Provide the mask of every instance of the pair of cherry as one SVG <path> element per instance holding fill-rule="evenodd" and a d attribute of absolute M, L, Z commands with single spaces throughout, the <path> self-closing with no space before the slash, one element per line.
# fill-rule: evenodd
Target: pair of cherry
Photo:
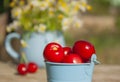
<path fill-rule="evenodd" d="M 26 75 L 28 73 L 35 73 L 36 72 L 38 68 L 37 64 L 33 62 L 29 62 L 28 64 L 22 63 L 18 64 L 17 69 L 18 73 L 21 75 Z"/>

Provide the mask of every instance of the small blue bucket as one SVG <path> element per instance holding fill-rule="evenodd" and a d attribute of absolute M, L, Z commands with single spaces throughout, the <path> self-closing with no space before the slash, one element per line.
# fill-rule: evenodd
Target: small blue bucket
<path fill-rule="evenodd" d="M 45 61 L 46 65 L 47 78 L 47 82 L 90 82 L 92 81 L 92 77 L 94 68 L 94 65 L 100 63 L 96 60 L 97 58 L 95 54 L 93 54 L 91 58 L 91 62 L 89 63 L 75 64 L 61 63 L 46 62 Z"/>

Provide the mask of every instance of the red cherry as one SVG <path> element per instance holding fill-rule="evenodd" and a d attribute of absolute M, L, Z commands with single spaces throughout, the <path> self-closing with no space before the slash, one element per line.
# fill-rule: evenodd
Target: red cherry
<path fill-rule="evenodd" d="M 26 64 L 20 63 L 19 65 L 18 63 L 17 70 L 20 75 L 24 75 L 27 74 L 27 68 Z"/>
<path fill-rule="evenodd" d="M 83 62 L 81 57 L 77 54 L 72 53 L 67 55 L 66 55 L 63 60 L 63 63 L 72 63 L 76 64 L 77 63 L 82 63 Z"/>
<path fill-rule="evenodd" d="M 73 46 L 73 52 L 76 53 L 81 57 L 83 57 L 81 58 L 85 61 L 83 62 L 88 62 L 90 59 L 93 53 L 94 54 L 95 53 L 95 49 L 93 45 L 89 42 L 81 40 L 80 41 L 76 41 Z"/>
<path fill-rule="evenodd" d="M 35 73 L 36 72 L 38 68 L 37 64 L 33 63 L 35 62 L 31 62 L 29 63 L 28 64 L 28 68 L 27 69 L 29 73 Z"/>
<path fill-rule="evenodd" d="M 63 60 L 64 56 L 63 49 L 61 45 L 57 43 L 53 42 L 52 42 L 48 44 L 47 44 L 45 48 L 44 47 L 44 52 L 43 52 L 45 60 L 47 61 L 54 62 L 61 62 Z"/>
<path fill-rule="evenodd" d="M 64 56 L 65 55 L 66 55 L 72 52 L 72 49 L 69 47 L 63 47 Z"/>

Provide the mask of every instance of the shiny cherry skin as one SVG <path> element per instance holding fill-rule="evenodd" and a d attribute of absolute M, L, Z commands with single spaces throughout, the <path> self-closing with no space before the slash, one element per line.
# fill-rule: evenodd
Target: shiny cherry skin
<path fill-rule="evenodd" d="M 69 47 L 63 47 L 64 56 L 65 55 L 66 55 L 72 52 L 72 49 Z"/>
<path fill-rule="evenodd" d="M 35 73 L 38 69 L 38 65 L 37 64 L 33 62 L 29 62 L 27 68 L 28 72 L 31 73 Z"/>
<path fill-rule="evenodd" d="M 22 63 L 20 63 L 19 65 L 18 63 L 17 70 L 20 75 L 26 75 L 27 73 L 27 68 L 26 64 Z"/>
<path fill-rule="evenodd" d="M 69 53 L 71 54 L 66 55 L 63 60 L 62 62 L 65 63 L 72 63 L 76 64 L 79 63 L 83 63 L 83 61 L 81 57 L 77 54 L 73 53 Z"/>
<path fill-rule="evenodd" d="M 64 56 L 63 49 L 61 45 L 55 42 L 50 42 L 52 43 L 48 43 L 44 49 L 43 55 L 46 61 L 53 62 L 61 62 L 63 60 Z"/>
<path fill-rule="evenodd" d="M 95 48 L 94 47 L 90 42 L 82 40 L 78 40 L 80 41 L 76 41 L 73 46 L 73 52 L 78 54 L 83 60 L 84 62 L 88 62 L 90 59 L 93 53 L 94 55 L 95 53 Z"/>

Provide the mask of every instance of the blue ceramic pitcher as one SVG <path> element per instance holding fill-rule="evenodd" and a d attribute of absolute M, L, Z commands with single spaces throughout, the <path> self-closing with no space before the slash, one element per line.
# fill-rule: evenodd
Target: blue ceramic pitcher
<path fill-rule="evenodd" d="M 23 48 L 21 48 L 21 50 L 23 53 L 24 51 L 29 62 L 30 61 L 37 63 L 40 67 L 44 67 L 45 65 L 43 55 L 44 46 L 45 47 L 47 43 L 54 41 L 56 41 L 62 45 L 63 47 L 65 44 L 64 38 L 61 32 L 55 31 L 56 32 L 52 32 L 38 33 L 32 33 L 30 37 L 31 38 L 24 40 L 27 42 L 28 46 L 29 47 Z M 21 35 L 17 33 L 12 33 L 8 35 L 7 36 L 5 41 L 5 45 L 6 49 L 10 56 L 17 60 L 18 60 L 20 55 L 12 48 L 11 44 L 11 40 L 14 38 L 21 39 Z"/>

